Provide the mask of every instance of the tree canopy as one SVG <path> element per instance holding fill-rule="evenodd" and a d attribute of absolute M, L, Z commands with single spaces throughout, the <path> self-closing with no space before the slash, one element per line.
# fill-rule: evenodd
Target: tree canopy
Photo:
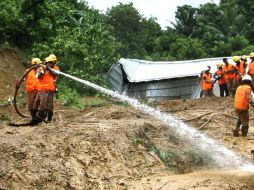
<path fill-rule="evenodd" d="M 140 14 L 132 3 L 120 3 L 108 9 L 106 13 L 102 13 L 98 10 L 91 8 L 85 0 L 80 1 L 76 0 L 6 0 L 0 2 L 1 9 L 0 14 L 1 25 L 0 30 L 0 43 L 2 48 L 11 47 L 22 49 L 29 59 L 36 57 L 44 58 L 52 53 L 56 54 L 58 58 L 60 68 L 64 71 L 82 78 L 102 84 L 104 84 L 104 77 L 112 63 L 116 62 L 120 57 L 153 60 L 180 60 L 210 57 L 235 55 L 235 53 L 248 54 L 253 51 L 254 33 L 254 28 L 252 27 L 254 12 L 252 11 L 254 8 L 252 1 L 248 0 L 243 1 L 237 0 L 221 0 L 219 5 L 212 3 L 207 3 L 197 7 L 193 7 L 189 5 L 178 6 L 175 15 L 175 21 L 166 29 L 162 29 L 154 17 L 147 18 Z M 73 86 L 70 82 L 64 81 L 65 85 Z"/>

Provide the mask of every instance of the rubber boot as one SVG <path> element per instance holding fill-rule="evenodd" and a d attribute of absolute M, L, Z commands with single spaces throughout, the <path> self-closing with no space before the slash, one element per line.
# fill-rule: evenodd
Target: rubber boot
<path fill-rule="evenodd" d="M 233 136 L 235 137 L 239 137 L 240 136 L 239 132 L 241 124 L 241 122 L 239 118 L 237 121 L 236 127 L 233 131 Z"/>
<path fill-rule="evenodd" d="M 247 137 L 248 131 L 249 126 L 242 126 L 242 132 L 241 130 L 242 134 L 242 137 Z"/>
<path fill-rule="evenodd" d="M 52 110 L 48 110 L 47 115 L 48 113 L 48 117 L 47 121 L 50 122 L 51 122 L 53 118 L 53 114 L 54 115 Z"/>
<path fill-rule="evenodd" d="M 39 123 L 40 122 L 41 122 L 39 118 L 36 116 L 37 110 L 36 109 L 32 109 L 31 111 L 30 109 L 30 113 L 32 118 L 30 122 L 31 125 L 35 125 Z"/>
<path fill-rule="evenodd" d="M 47 112 L 45 111 L 38 111 L 38 112 L 36 116 L 40 121 L 41 122 L 45 120 L 47 116 Z"/>

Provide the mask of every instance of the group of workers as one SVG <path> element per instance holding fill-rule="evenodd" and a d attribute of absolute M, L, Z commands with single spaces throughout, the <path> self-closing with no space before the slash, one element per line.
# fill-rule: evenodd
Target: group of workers
<path fill-rule="evenodd" d="M 202 71 L 200 75 L 202 88 L 200 95 L 200 97 L 213 96 L 213 89 L 214 83 L 218 81 L 220 92 L 220 97 L 230 96 L 234 97 L 234 105 L 238 118 L 236 125 L 236 127 L 233 131 L 233 135 L 237 137 L 240 136 L 240 130 L 243 137 L 247 137 L 249 126 L 249 106 L 251 103 L 254 107 L 254 93 L 253 95 L 254 87 L 254 51 L 250 55 L 251 62 L 248 64 L 246 55 L 240 56 L 242 57 L 234 56 L 233 59 L 234 65 L 228 62 L 228 59 L 226 58 L 223 59 L 224 64 L 220 63 L 217 64 L 217 70 L 214 74 L 212 80 L 212 76 L 210 72 L 210 67 L 203 71 Z"/>
<path fill-rule="evenodd" d="M 240 136 L 239 132 L 241 131 L 241 136 L 247 136 L 249 127 L 249 105 L 250 103 L 254 104 L 254 93 L 253 95 L 254 87 L 254 51 L 250 55 L 251 62 L 247 65 L 247 56 L 244 55 L 240 57 L 236 56 L 233 57 L 234 65 L 228 62 L 227 58 L 223 59 L 224 64 L 220 63 L 217 64 L 217 70 L 212 77 L 210 71 L 210 67 L 201 72 L 200 76 L 202 87 L 200 97 L 212 96 L 214 83 L 218 81 L 218 83 L 220 90 L 220 97 L 229 96 L 231 95 L 235 97 L 235 109 L 238 115 L 238 118 L 235 130 L 233 130 L 233 136 Z M 26 76 L 26 88 L 28 95 L 28 107 L 32 118 L 30 124 L 36 124 L 46 120 L 48 122 L 52 121 L 53 115 L 53 99 L 56 88 L 56 82 L 58 78 L 59 69 L 56 65 L 57 61 L 56 55 L 52 54 L 45 58 L 45 64 L 38 58 L 33 58 L 31 62 L 33 68 Z"/>
<path fill-rule="evenodd" d="M 28 94 L 28 108 L 30 112 L 32 118 L 29 124 L 35 124 L 39 123 L 43 121 L 51 122 L 53 117 L 53 100 L 54 94 L 56 90 L 56 82 L 58 78 L 59 69 L 56 65 L 57 61 L 56 55 L 52 54 L 45 58 L 45 61 L 43 65 L 41 59 L 37 58 L 33 58 L 31 62 L 32 68 L 28 73 L 25 78 L 27 94 Z"/>

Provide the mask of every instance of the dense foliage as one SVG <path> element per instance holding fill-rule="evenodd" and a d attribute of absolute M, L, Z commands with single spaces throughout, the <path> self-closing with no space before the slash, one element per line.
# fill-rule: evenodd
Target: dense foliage
<path fill-rule="evenodd" d="M 2 48 L 7 47 L 16 47 L 21 49 L 26 53 L 28 60 L 32 57 L 37 57 L 44 58 L 51 53 L 57 54 L 59 67 L 64 71 L 74 75 L 100 84 L 105 84 L 104 80 L 104 76 L 111 64 L 117 61 L 121 57 L 154 60 L 180 60 L 202 58 L 206 57 L 227 56 L 237 54 L 247 54 L 253 51 L 254 33 L 254 29 L 252 25 L 254 13 L 253 10 L 254 6 L 251 0 L 242 1 L 238 0 L 221 0 L 220 4 L 208 3 L 204 4 L 197 8 L 186 5 L 178 7 L 175 16 L 176 21 L 169 27 L 162 29 L 155 18 L 146 18 L 140 14 L 138 10 L 130 3 L 124 4 L 120 3 L 112 7 L 104 14 L 90 7 L 86 1 L 70 0 L 6 0 L 0 2 L 0 19 L 1 23 L 0 32 L 0 43 Z M 61 80 L 64 85 L 72 86 L 81 92 L 85 92 L 84 88 L 79 88 L 78 84 L 74 84 L 67 80 Z"/>

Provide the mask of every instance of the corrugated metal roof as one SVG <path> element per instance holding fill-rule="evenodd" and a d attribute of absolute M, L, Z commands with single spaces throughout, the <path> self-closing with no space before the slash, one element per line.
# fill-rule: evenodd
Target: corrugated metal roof
<path fill-rule="evenodd" d="M 211 67 L 211 73 L 215 73 L 217 69 L 216 64 L 219 63 L 223 63 L 223 56 L 218 58 L 212 58 L 192 60 L 185 61 L 163 62 L 156 62 L 148 61 L 133 59 L 126 59 L 122 58 L 118 61 L 123 67 L 129 81 L 132 82 L 143 82 L 147 81 L 160 80 L 174 78 L 178 78 L 190 76 L 198 76 L 202 70 L 207 69 L 207 65 Z M 228 57 L 227 56 L 229 63 L 233 64 L 232 57 Z"/>

